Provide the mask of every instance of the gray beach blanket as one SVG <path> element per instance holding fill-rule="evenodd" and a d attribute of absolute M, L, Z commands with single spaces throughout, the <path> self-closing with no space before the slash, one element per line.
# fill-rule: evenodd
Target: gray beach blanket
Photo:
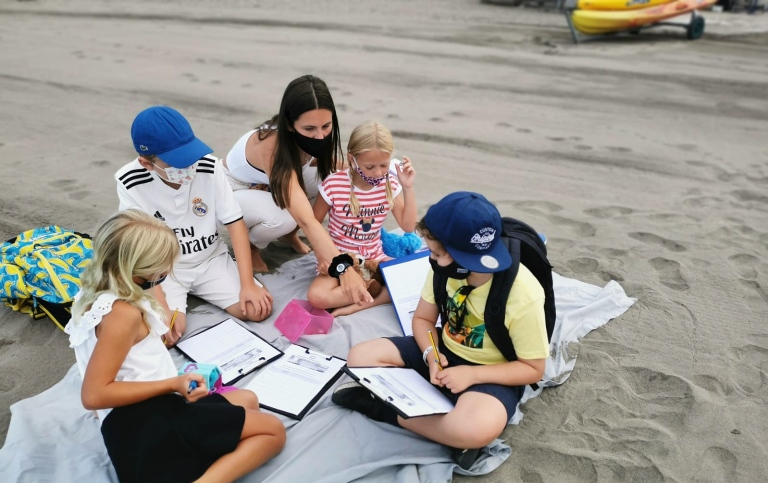
<path fill-rule="evenodd" d="M 495 469 L 510 456 L 511 449 L 499 439 L 490 445 L 470 470 L 462 470 L 451 460 L 449 449 L 403 429 L 372 421 L 357 413 L 339 407 L 330 402 L 331 388 L 300 422 L 280 415 L 288 430 L 287 445 L 280 455 L 241 480 L 245 482 L 405 482 L 450 482 L 453 472 L 469 475 L 487 474 Z M 81 378 L 74 364 L 62 381 L 40 394 L 12 405 L 12 416 L 5 444 L 0 451 L 0 471 L 3 481 L 65 481 L 118 482 L 102 441 L 99 423 L 93 412 L 83 409 L 80 399 Z M 564 383 L 575 366 L 578 342 L 584 335 L 625 312 L 635 301 L 613 280 L 602 288 L 553 274 L 558 316 L 543 386 L 555 386 Z M 336 318 L 329 334 L 302 336 L 296 343 L 343 358 L 353 344 L 378 337 L 403 335 L 392 305 L 383 305 L 349 316 Z M 274 296 L 274 314 L 262 323 L 246 323 L 249 328 L 280 349 L 286 349 L 290 343 L 273 324 L 290 299 L 305 299 L 307 289 L 315 273 L 315 257 L 311 254 L 285 263 L 277 273 L 261 277 Z M 225 311 L 204 303 L 188 313 L 188 333 L 229 318 Z M 537 396 L 543 389 L 528 388 L 523 401 Z M 187 359 L 173 348 L 174 360 L 180 367 Z M 519 407 L 511 423 L 516 425 L 523 417 Z M 244 387 L 256 373 L 237 382 L 237 386 Z M 349 381 L 343 375 L 334 385 Z"/>

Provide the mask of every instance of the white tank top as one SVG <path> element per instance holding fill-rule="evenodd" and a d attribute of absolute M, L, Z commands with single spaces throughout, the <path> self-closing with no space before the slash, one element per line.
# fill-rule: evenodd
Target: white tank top
<path fill-rule="evenodd" d="M 225 158 L 228 171 L 232 177 L 244 183 L 259 184 L 269 184 L 269 178 L 266 173 L 250 164 L 246 158 L 245 148 L 249 139 L 257 130 L 252 130 L 243 135 L 233 146 Z"/>
<path fill-rule="evenodd" d="M 134 345 L 128 353 L 116 376 L 115 381 L 154 381 L 166 379 L 177 376 L 178 372 L 168 351 L 160 336 L 169 330 L 155 312 L 151 311 L 148 301 L 143 301 L 142 306 L 148 311 L 147 322 L 151 332 L 142 340 Z M 81 377 L 84 376 L 87 366 L 97 341 L 95 327 L 101 322 L 102 318 L 110 312 L 114 303 L 119 298 L 113 293 L 104 293 L 99 296 L 90 309 L 77 320 L 72 320 L 65 328 L 65 332 L 70 335 L 70 345 L 74 350 Z M 96 410 L 100 420 L 104 420 L 110 409 Z"/>

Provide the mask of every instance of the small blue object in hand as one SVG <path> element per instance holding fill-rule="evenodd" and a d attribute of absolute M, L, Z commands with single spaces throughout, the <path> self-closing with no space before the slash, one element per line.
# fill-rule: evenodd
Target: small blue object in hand
<path fill-rule="evenodd" d="M 198 387 L 198 383 L 195 381 L 191 381 L 189 385 L 188 391 L 188 395 L 189 394 Z"/>

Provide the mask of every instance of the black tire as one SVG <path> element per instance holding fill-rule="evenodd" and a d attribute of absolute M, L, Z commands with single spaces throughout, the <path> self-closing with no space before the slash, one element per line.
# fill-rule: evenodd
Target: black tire
<path fill-rule="evenodd" d="M 698 16 L 693 17 L 686 30 L 686 35 L 687 39 L 691 40 L 695 40 L 700 38 L 703 34 L 705 29 L 705 21 L 704 17 L 696 15 Z"/>
<path fill-rule="evenodd" d="M 632 35 L 639 35 L 641 33 L 641 29 L 632 29 L 634 30 L 629 30 L 628 33 Z"/>

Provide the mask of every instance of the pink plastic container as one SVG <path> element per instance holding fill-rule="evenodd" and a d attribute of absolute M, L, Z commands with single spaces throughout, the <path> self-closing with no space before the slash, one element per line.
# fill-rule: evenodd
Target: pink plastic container
<path fill-rule="evenodd" d="M 292 299 L 287 305 L 275 321 L 275 326 L 293 343 L 297 341 L 302 334 L 325 334 L 329 332 L 333 323 L 334 317 L 325 310 L 313 307 L 308 301 L 296 299 Z"/>

